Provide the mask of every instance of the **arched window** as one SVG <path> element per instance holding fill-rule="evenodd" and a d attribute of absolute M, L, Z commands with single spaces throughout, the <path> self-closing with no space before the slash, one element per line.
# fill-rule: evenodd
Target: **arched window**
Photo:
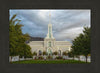
<path fill-rule="evenodd" d="M 48 42 L 48 46 L 51 47 L 51 42 Z"/>
<path fill-rule="evenodd" d="M 42 51 L 40 49 L 39 51 L 39 55 L 42 55 Z"/>

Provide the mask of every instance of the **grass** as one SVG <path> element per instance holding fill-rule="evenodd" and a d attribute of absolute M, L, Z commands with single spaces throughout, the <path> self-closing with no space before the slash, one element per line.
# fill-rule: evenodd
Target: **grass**
<path fill-rule="evenodd" d="M 86 62 L 74 60 L 45 60 L 47 61 L 41 60 L 27 60 L 23 61 L 19 61 L 13 62 L 10 63 L 17 64 L 57 64 L 70 63 L 77 63 L 75 64 L 80 63 L 86 63 Z"/>

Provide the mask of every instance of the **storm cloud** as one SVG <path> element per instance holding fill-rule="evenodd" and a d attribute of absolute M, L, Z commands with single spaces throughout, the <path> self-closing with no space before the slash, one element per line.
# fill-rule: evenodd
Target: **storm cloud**
<path fill-rule="evenodd" d="M 48 31 L 49 17 L 49 13 L 51 13 L 51 23 L 53 27 L 53 36 L 57 39 L 55 40 L 63 41 L 67 41 L 65 40 L 71 41 L 77 36 L 81 33 L 82 33 L 83 27 L 83 26 L 87 26 L 90 27 L 90 10 L 86 9 L 75 9 L 77 10 L 70 9 L 66 10 L 68 9 L 62 10 L 51 10 L 45 9 L 47 10 L 40 9 L 42 10 L 35 9 L 37 10 L 31 9 L 11 9 L 9 10 L 10 14 L 10 18 L 15 14 L 17 14 L 17 17 L 15 17 L 21 20 L 21 22 L 20 23 L 24 25 L 22 28 L 22 32 L 24 33 L 28 33 L 30 35 L 34 37 L 41 37 L 45 38 Z"/>

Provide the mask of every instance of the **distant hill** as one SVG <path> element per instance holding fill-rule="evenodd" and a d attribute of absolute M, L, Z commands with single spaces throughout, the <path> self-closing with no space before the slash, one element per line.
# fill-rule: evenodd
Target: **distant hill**
<path fill-rule="evenodd" d="M 29 43 L 29 41 L 44 41 L 44 38 L 38 37 L 34 37 L 30 36 L 30 38 L 27 42 L 26 40 L 26 43 Z"/>
<path fill-rule="evenodd" d="M 30 35 L 30 40 L 28 41 L 44 41 L 44 38 L 38 37 L 31 37 Z"/>

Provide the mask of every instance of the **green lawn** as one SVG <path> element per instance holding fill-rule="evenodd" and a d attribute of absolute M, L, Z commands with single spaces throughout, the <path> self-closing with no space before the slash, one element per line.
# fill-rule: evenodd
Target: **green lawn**
<path fill-rule="evenodd" d="M 17 64 L 57 64 L 70 63 L 77 63 L 75 64 L 80 63 L 85 63 L 87 62 L 73 60 L 46 60 L 48 61 L 40 60 L 28 60 L 24 61 L 20 61 L 12 62 L 10 63 Z"/>

